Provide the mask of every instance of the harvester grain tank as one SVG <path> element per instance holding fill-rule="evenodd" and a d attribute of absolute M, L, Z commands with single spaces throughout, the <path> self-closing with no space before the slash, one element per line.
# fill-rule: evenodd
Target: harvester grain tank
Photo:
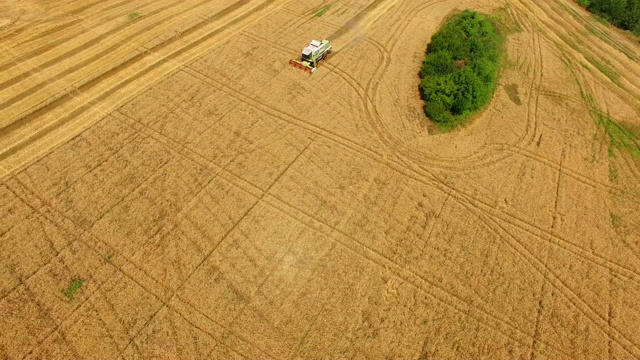
<path fill-rule="evenodd" d="M 329 40 L 325 39 L 321 41 L 316 40 L 312 40 L 309 45 L 304 48 L 301 55 L 301 60 L 290 59 L 289 64 L 302 69 L 310 73 L 316 72 L 318 62 L 326 58 L 332 51 L 332 47 Z"/>

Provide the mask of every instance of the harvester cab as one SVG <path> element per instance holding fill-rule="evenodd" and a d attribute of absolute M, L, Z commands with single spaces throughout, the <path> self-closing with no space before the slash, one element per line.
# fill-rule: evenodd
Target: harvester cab
<path fill-rule="evenodd" d="M 316 71 L 318 62 L 321 60 L 326 59 L 331 52 L 332 51 L 332 47 L 329 40 L 325 39 L 321 41 L 316 40 L 312 40 L 309 45 L 305 47 L 302 51 L 301 60 L 290 59 L 289 64 L 306 71 L 310 73 L 310 74 Z"/>

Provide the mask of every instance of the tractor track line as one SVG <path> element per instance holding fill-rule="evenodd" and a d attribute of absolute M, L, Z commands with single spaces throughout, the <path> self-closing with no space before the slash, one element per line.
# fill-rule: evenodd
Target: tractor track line
<path fill-rule="evenodd" d="M 17 27 L 8 27 L 5 34 L 0 34 L 0 41 L 18 36 L 26 30 L 32 30 L 34 26 L 33 22 Z M 92 3 L 90 3 L 84 6 L 84 8 L 88 8 L 96 4 L 102 3 L 100 1 L 95 1 Z M 35 24 L 35 28 L 39 25 L 43 25 L 47 23 L 47 21 Z M 64 11 L 64 7 L 59 9 L 61 13 L 65 13 L 68 11 Z M 78 12 L 82 12 L 84 9 L 79 7 Z M 29 39 L 35 39 L 39 37 L 36 35 Z M 66 17 L 63 15 L 59 15 L 56 17 Z"/>
<path fill-rule="evenodd" d="M 84 235 L 90 233 L 90 228 L 92 225 L 87 228 L 81 226 L 72 219 L 64 215 L 64 212 L 62 212 L 47 201 L 34 193 L 18 179 L 14 177 L 14 180 L 18 182 L 21 186 L 45 206 L 53 212 L 70 221 L 72 227 L 80 229 L 82 233 L 77 237 L 81 242 L 95 252 L 99 256 L 103 255 L 93 246 L 85 241 L 81 240 Z M 129 274 L 126 274 L 120 267 L 120 272 L 136 283 L 148 292 L 156 297 L 163 305 L 167 305 L 167 302 L 162 300 L 162 299 L 156 292 L 150 291 L 143 285 L 137 281 Z M 135 269 L 142 272 L 147 277 L 157 283 L 157 281 L 138 266 L 130 260 L 126 259 L 125 262 L 133 265 Z M 150 176 L 141 183 L 144 184 L 152 178 L 161 176 L 161 168 L 157 169 L 155 176 Z M 46 336 L 31 350 L 30 354 L 46 340 L 49 336 Z M 49 334 L 55 333 L 64 323 L 64 322 L 57 325 Z M 55 220 L 43 214 L 48 220 L 60 227 Z M 86 303 L 96 293 L 91 293 L 85 300 Z M 125 348 L 128 348 L 132 341 L 136 336 L 131 337 L 130 341 Z M 61 228 L 62 231 L 74 233 L 65 228 Z M 132 190 L 129 194 L 135 192 L 141 185 Z M 101 287 L 108 282 L 108 280 L 103 282 L 100 286 Z M 128 197 L 128 194 L 124 196 L 122 201 Z M 117 202 L 114 206 L 115 207 L 121 202 Z M 140 330 L 140 332 L 146 327 L 144 326 Z M 155 316 L 153 316 L 148 320 L 150 321 Z M 107 244 L 108 248 L 113 246 Z M 91 236 L 95 239 L 98 237 Z M 107 212 L 111 210 L 108 208 Z"/>
<path fill-rule="evenodd" d="M 370 248 L 343 231 L 320 220 L 303 210 L 298 208 L 275 196 L 269 194 L 266 203 L 297 221 L 316 231 L 321 232 L 340 245 L 350 250 L 357 255 L 370 262 L 375 266 L 383 269 L 388 268 L 394 275 L 415 287 L 449 308 L 466 315 L 483 325 L 517 343 L 525 345 L 530 342 L 524 339 L 529 339 L 531 335 L 517 328 L 507 321 L 491 313 L 482 307 L 447 290 L 410 269 L 403 268 L 376 250 Z M 544 345 L 562 353 L 561 349 L 556 349 L 550 344 Z M 320 224 L 314 226 L 312 223 Z"/>
<path fill-rule="evenodd" d="M 205 42 L 226 31 L 231 31 L 230 35 L 234 35 L 240 31 L 239 29 L 233 30 L 229 30 L 230 27 L 239 23 L 254 14 L 262 10 L 277 0 L 266 0 L 265 2 L 243 13 L 222 26 L 204 35 L 181 48 L 181 49 L 163 57 L 153 64 L 145 68 L 131 77 L 119 83 L 119 85 L 128 83 L 145 75 L 161 65 L 172 62 L 184 52 L 195 48 Z M 69 121 L 79 114 L 92 107 L 94 103 L 104 99 L 117 92 L 121 86 L 115 86 L 101 93 L 89 102 L 86 102 L 63 117 L 59 118 L 33 134 L 27 139 L 10 147 L 0 154 L 0 163 L 19 151 L 24 149 L 31 143 L 43 137 L 63 124 Z M 131 65 L 145 58 L 146 53 L 140 53 L 126 62 L 94 79 L 78 88 L 79 91 L 84 91 L 97 85 L 106 78 L 116 74 Z M 40 109 L 39 111 L 21 119 L 18 125 L 24 126 L 29 123 L 42 116 L 46 113 L 46 109 Z M 73 98 L 73 94 L 67 93 L 62 97 L 53 102 L 50 106 L 58 106 L 69 101 Z M 155 47 L 164 47 L 178 40 L 174 38 Z M 8 131 L 0 131 L 0 135 L 6 135 Z M 149 50 L 152 54 L 155 48 Z M 207 25 L 200 23 L 201 27 Z M 191 27 L 191 32 L 196 31 Z"/>
<path fill-rule="evenodd" d="M 424 160 L 425 157 L 434 161 L 443 161 L 439 158 L 423 153 L 419 155 L 410 153 L 409 157 L 400 150 L 403 148 L 402 141 L 396 140 L 392 133 L 386 130 L 374 105 L 371 99 L 376 96 L 381 79 L 371 85 L 374 78 L 373 76 L 367 84 L 366 92 L 368 100 L 367 105 L 371 107 L 368 111 L 371 124 L 385 144 L 387 144 L 387 148 L 397 155 L 404 157 L 407 162 L 411 158 Z M 477 152 L 467 157 L 468 161 L 463 164 L 458 164 L 448 168 L 463 169 L 468 170 L 470 166 L 474 168 L 482 168 L 492 165 L 509 157 L 509 155 L 496 155 L 498 159 L 487 160 L 487 151 L 478 154 Z M 389 51 L 386 47 L 372 39 L 369 39 L 370 43 L 378 47 L 385 60 L 384 65 L 377 70 L 382 74 L 389 65 Z M 420 12 L 429 7 L 442 2 L 443 1 L 436 1 L 416 7 L 412 11 L 412 20 Z M 521 139 L 528 138 L 528 142 L 531 143 L 535 137 L 535 132 L 537 120 L 535 120 L 536 116 L 534 114 L 533 118 L 534 126 L 532 135 L 528 136 L 524 135 Z M 398 41 L 399 35 L 390 39 L 395 42 L 391 45 L 392 49 Z M 407 21 L 405 26 L 396 30 L 403 32 L 411 21 Z M 459 163 L 461 159 L 456 157 L 456 162 Z M 538 77 L 538 89 L 540 79 L 542 78 Z M 540 52 L 537 57 L 542 57 Z M 375 112 L 375 117 L 372 113 Z"/>
<path fill-rule="evenodd" d="M 574 305 L 575 305 L 575 304 L 574 303 Z M 586 315 L 586 314 L 585 313 L 585 315 Z"/>
<path fill-rule="evenodd" d="M 545 37 L 559 48 L 560 48 L 560 43 L 565 44 L 570 49 L 572 58 L 575 60 L 575 54 L 579 54 L 579 56 L 585 56 L 585 52 L 576 49 L 564 40 L 568 37 L 562 34 L 559 29 L 567 30 L 564 26 L 557 27 L 558 23 L 548 16 L 548 14 L 544 20 L 539 14 L 545 14 L 543 10 L 538 7 L 539 12 L 528 6 L 521 0 L 519 1 L 531 14 L 538 14 L 536 17 L 540 24 L 545 27 L 548 34 L 545 34 Z M 631 94 L 629 89 L 613 81 L 599 71 L 598 70 L 599 75 L 597 77 L 599 82 L 606 88 L 624 98 L 631 104 L 633 108 L 638 109 L 640 103 L 638 94 Z M 590 51 L 586 51 L 586 55 L 602 59 L 601 56 Z M 588 46 L 588 41 L 585 42 L 581 37 L 581 45 Z M 558 40 L 553 40 L 549 34 L 553 34 Z M 635 89 L 639 87 L 629 82 Z M 613 83 L 615 87 L 610 86 Z M 618 74 L 619 72 L 615 69 Z"/>
<path fill-rule="evenodd" d="M 455 193 L 458 195 L 453 197 L 458 203 L 466 208 L 480 218 L 485 225 L 497 232 L 497 236 L 502 232 L 507 234 L 511 239 L 521 247 L 525 249 L 524 253 L 517 250 L 518 247 L 511 244 L 514 250 L 526 259 L 528 259 L 527 252 L 535 259 L 533 260 L 526 260 L 532 265 L 536 264 L 534 260 L 539 260 L 529 250 L 492 218 L 488 212 L 473 204 L 472 201 L 479 202 L 483 202 L 472 195 L 467 195 L 441 182 L 438 184 L 442 186 L 446 189 L 439 189 L 445 194 L 448 188 L 451 194 Z M 585 302 L 574 293 L 569 286 L 563 283 L 561 279 L 554 274 L 554 278 L 560 282 L 561 286 L 556 283 L 555 286 L 574 306 L 577 309 L 603 331 L 607 333 L 605 329 L 597 320 L 602 318 Z M 622 337 L 623 342 L 617 341 L 630 355 L 635 351 L 639 351 L 638 345 L 633 342 L 617 330 L 613 329 L 618 336 Z M 537 271 L 544 275 L 545 273 L 534 266 Z M 548 236 L 555 237 L 551 232 L 547 232 Z M 541 236 L 535 235 L 537 237 L 544 240 Z M 604 267 L 614 271 L 611 267 Z M 562 290 L 569 290 L 569 294 Z M 479 213 L 473 211 L 474 207 Z M 585 310 L 582 305 L 586 306 Z M 496 230 L 497 227 L 501 231 Z M 575 298 L 579 299 L 576 302 Z"/>
<path fill-rule="evenodd" d="M 87 20 L 77 19 L 72 21 L 79 21 L 77 32 L 66 35 L 61 39 L 57 39 L 52 42 L 48 42 L 44 45 L 38 47 L 24 54 L 19 55 L 10 62 L 0 65 L 0 71 L 4 72 L 16 66 L 22 62 L 27 61 L 52 49 L 54 49 L 71 41 L 75 38 L 87 32 L 84 24 Z M 98 18 L 99 24 L 104 24 L 124 16 L 119 13 L 117 15 L 107 16 L 103 19 Z M 133 23 L 125 23 L 109 31 L 110 32 L 116 32 L 129 26 Z M 38 34 L 31 39 L 26 42 L 34 41 L 42 39 L 42 34 Z M 141 5 L 144 6 L 155 3 L 151 0 Z M 122 5 L 130 4 L 130 2 L 123 2 Z"/>
<path fill-rule="evenodd" d="M 491 205 L 480 199 L 445 184 L 435 176 L 428 172 L 428 181 L 418 175 L 425 174 L 425 170 L 417 171 L 406 164 L 388 160 L 383 160 L 382 156 L 354 142 L 339 135 L 329 132 L 330 136 L 324 134 L 327 130 L 319 128 L 306 122 L 267 105 L 256 102 L 259 110 L 265 111 L 287 122 L 297 125 L 301 125 L 305 128 L 325 138 L 385 166 L 391 166 L 394 170 L 419 182 L 425 185 L 438 188 L 444 193 L 455 193 L 464 199 L 470 199 L 476 203 L 474 207 L 483 213 L 490 215 L 489 211 L 497 211 L 503 215 L 502 220 L 511 219 L 509 223 L 539 238 L 543 236 L 523 226 L 528 226 L 550 237 L 559 240 L 553 245 L 563 248 L 560 244 L 566 243 L 570 246 L 575 246 L 570 242 L 551 233 L 540 226 L 533 224 L 500 210 L 495 210 Z M 634 281 L 639 282 L 640 274 L 630 269 L 625 268 L 609 259 L 587 256 L 588 252 L 578 252 L 572 251 L 573 254 L 597 265 L 602 266 Z M 241 94 L 190 68 L 184 70 L 225 92 L 231 91 L 230 95 L 253 106 L 254 100 L 246 98 Z M 619 267 L 616 271 L 608 264 Z M 289 117 L 296 120 L 291 123 Z M 519 226 L 519 222 L 526 224 Z"/>
<path fill-rule="evenodd" d="M 556 240 L 552 244 L 568 251 L 578 257 L 586 260 L 594 264 L 615 272 L 637 283 L 640 283 L 640 274 L 635 270 L 630 269 L 618 264 L 612 260 L 598 255 L 592 255 L 587 251 L 575 245 L 567 240 L 556 235 L 540 226 L 522 219 L 503 210 L 496 209 L 492 206 L 478 197 L 472 195 L 448 185 L 426 170 L 411 169 L 411 165 L 407 164 L 399 164 L 391 161 L 389 164 L 396 165 L 396 170 L 408 176 L 412 176 L 407 171 L 415 173 L 419 177 L 414 177 L 415 180 L 424 184 L 434 186 L 439 189 L 442 193 L 457 194 L 454 198 L 469 204 L 485 215 L 492 216 L 495 222 L 496 215 L 502 215 L 500 219 L 544 241 L 543 235 Z M 540 235 L 533 230 L 525 228 L 527 226 L 539 231 L 542 235 Z M 423 174 L 428 180 L 421 178 L 419 174 Z M 578 248 L 572 251 L 571 247 Z M 568 244 L 568 248 L 562 244 Z"/>
<path fill-rule="evenodd" d="M 77 35 L 81 34 L 83 29 L 82 25 L 83 19 L 74 16 L 81 14 L 85 10 L 94 5 L 104 3 L 104 1 L 97 1 L 72 11 L 60 11 L 64 14 L 70 14 L 68 15 L 59 15 L 69 21 L 62 24 L 56 25 L 52 28 L 46 28 L 46 22 L 33 25 L 29 25 L 28 29 L 34 32 L 40 26 L 45 27 L 40 32 L 21 41 L 17 42 L 16 46 L 25 45 L 37 41 L 43 41 L 48 37 L 76 25 L 81 25 L 77 32 L 73 34 Z M 100 9 L 95 9 L 93 13 L 99 13 L 101 14 L 106 12 L 131 3 L 130 1 L 124 0 Z M 108 17 L 107 22 L 122 16 L 122 13 L 121 15 Z M 140 4 L 143 6 L 152 3 L 150 0 L 149 2 Z M 8 37 L 16 37 L 14 36 L 5 36 Z M 0 41 L 4 38 L 0 37 Z"/>
<path fill-rule="evenodd" d="M 610 335 L 615 335 L 615 337 L 610 337 L 630 355 L 636 357 L 640 356 L 640 347 L 619 330 L 609 325 L 606 318 L 600 314 L 590 305 L 584 300 L 549 267 L 547 266 L 529 250 L 513 235 L 493 220 L 486 216 L 475 214 L 486 220 L 482 222 L 491 230 L 503 239 L 510 238 L 509 246 L 515 251 L 540 274 L 555 288 L 562 294 L 571 305 L 581 313 L 605 334 Z M 493 222 L 493 226 L 488 224 Z M 506 235 L 505 237 L 501 233 Z"/>
<path fill-rule="evenodd" d="M 68 75 L 74 73 L 87 66 L 94 63 L 122 47 L 122 43 L 129 43 L 138 36 L 147 33 L 151 30 L 157 28 L 159 24 L 167 24 L 167 19 L 172 19 L 196 9 L 201 6 L 206 4 L 210 1 L 202 0 L 197 3 L 176 13 L 172 13 L 168 12 L 166 17 L 152 23 L 148 24 L 137 31 L 130 33 L 124 38 L 95 54 L 55 74 L 51 77 L 34 85 L 30 88 L 24 90 L 3 101 L 0 105 L 0 110 L 3 110 L 20 101 L 32 95 L 36 90 L 44 87 L 49 83 L 53 84 Z M 59 55 L 37 66 L 39 72 L 44 71 L 50 67 L 55 65 L 65 59 L 86 51 L 108 39 L 113 35 L 123 30 L 130 24 L 127 24 L 102 34 L 65 53 Z M 218 20 L 246 4 L 248 0 L 238 0 L 237 2 L 222 10 L 208 19 L 204 23 Z M 8 88 L 29 77 L 32 73 L 27 71 L 2 83 L 0 86 Z M 157 10 L 158 13 L 167 11 L 179 5 L 181 1 L 177 1 Z M 184 32 L 186 36 L 190 32 L 191 28 Z M 193 28 L 199 28 L 197 23 Z M 13 64 L 18 64 L 18 60 Z M 0 132 L 4 129 L 0 127 Z M 34 111 L 33 108 L 28 111 Z"/>
<path fill-rule="evenodd" d="M 415 180 L 426 185 L 431 185 L 438 189 L 443 193 L 449 193 L 461 204 L 467 204 L 478 210 L 484 215 L 489 216 L 495 221 L 499 219 L 534 236 L 543 241 L 548 237 L 546 241 L 558 247 L 570 252 L 576 256 L 608 270 L 610 270 L 630 280 L 640 284 L 640 272 L 623 266 L 605 257 L 593 254 L 582 248 L 544 228 L 529 221 L 524 220 L 503 210 L 497 209 L 490 204 L 476 196 L 470 194 L 446 184 L 440 179 L 426 170 L 421 171 L 404 167 L 400 164 L 394 163 L 390 163 L 402 169 L 395 168 L 407 175 L 411 176 L 407 171 L 416 173 Z M 421 179 L 420 174 L 426 177 Z M 556 239 L 552 243 L 551 239 Z"/>
<path fill-rule="evenodd" d="M 492 160 L 480 160 L 487 157 L 487 151 L 478 154 L 471 155 L 465 158 L 471 160 L 459 164 L 461 158 L 451 158 L 447 160 L 422 153 L 419 155 L 410 153 L 409 157 L 414 159 L 413 161 L 429 159 L 431 167 L 459 171 L 473 169 L 478 169 L 493 165 L 511 156 L 507 154 L 494 156 L 498 157 Z M 526 156 L 553 168 L 558 168 L 555 161 L 531 152 L 517 145 L 509 144 L 495 144 L 493 147 L 500 150 L 505 150 L 518 155 Z M 614 189 L 611 185 L 598 182 L 569 169 L 566 169 L 562 171 L 575 179 L 592 187 L 598 186 L 602 189 L 609 190 Z M 456 165 L 440 165 L 432 166 L 431 161 L 437 161 L 443 163 L 450 163 L 455 160 Z M 529 139 L 528 144 L 535 138 L 535 126 L 531 136 L 525 136 Z M 541 59 L 541 53 L 540 42 L 538 39 L 538 58 Z M 534 94 L 533 89 L 534 85 L 532 82 L 532 89 L 531 94 Z M 533 120 L 534 124 L 538 120 Z M 493 146 L 489 145 L 486 149 Z M 367 97 L 371 98 L 371 94 Z M 534 118 L 538 117 L 534 115 Z"/>
<path fill-rule="evenodd" d="M 171 303 L 171 297 L 162 294 L 172 292 L 134 262 L 120 253 L 114 261 L 121 262 L 120 266 L 114 266 L 115 270 L 139 286 L 156 299 L 161 305 L 156 314 L 164 307 L 174 310 L 186 321 L 197 328 L 206 332 L 191 321 L 185 317 L 183 313 L 175 309 Z M 113 250 L 113 246 L 105 242 L 99 238 L 89 230 L 84 229 L 55 208 L 50 203 L 33 192 L 17 178 L 12 177 L 24 190 L 28 192 L 42 204 L 46 210 L 40 214 L 65 233 L 71 234 L 80 233 L 76 239 L 95 253 L 99 258 L 104 254 L 94 245 L 100 245 L 109 249 Z M 257 349 L 262 353 L 266 355 L 266 353 L 250 341 L 212 320 L 207 315 L 207 318 L 221 328 L 227 330 L 231 335 Z M 144 276 L 145 280 L 150 280 L 157 287 L 161 288 L 160 291 L 151 289 L 140 280 L 137 275 L 126 269 L 128 265 Z M 110 281 L 107 279 L 92 293 L 86 296 L 82 303 L 77 306 L 74 311 L 78 309 L 82 306 L 94 296 L 99 293 L 101 288 Z M 26 356 L 30 354 L 42 344 L 48 338 L 48 334 L 38 342 Z M 131 337 L 129 343 L 125 348 L 126 349 L 133 341 L 146 327 L 146 325 L 141 327 L 137 333 Z M 62 227 L 54 215 L 56 214 L 70 223 Z M 94 244 L 82 239 L 86 235 L 98 243 Z M 65 323 L 65 320 L 50 331 L 49 334 L 53 333 Z M 155 317 L 155 313 L 147 323 L 147 324 Z M 239 353 L 234 349 L 230 349 L 234 352 Z M 77 321 L 83 320 L 80 317 Z M 71 229 L 66 227 L 71 225 Z"/>

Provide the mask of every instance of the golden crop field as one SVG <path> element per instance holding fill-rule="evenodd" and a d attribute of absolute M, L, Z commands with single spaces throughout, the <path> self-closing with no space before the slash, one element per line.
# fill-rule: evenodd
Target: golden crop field
<path fill-rule="evenodd" d="M 0 358 L 5 359 L 445 359 L 627 359 L 640 358 L 640 145 L 630 132 L 640 130 L 640 43 L 622 31 L 602 24 L 570 0 L 344 0 L 326 3 L 321 0 L 132 0 L 0 1 Z M 509 26 L 498 87 L 489 105 L 465 127 L 443 134 L 423 115 L 418 73 L 429 40 L 449 15 L 466 8 L 500 15 Z M 335 50 L 312 76 L 287 64 L 311 40 L 330 39 Z"/>

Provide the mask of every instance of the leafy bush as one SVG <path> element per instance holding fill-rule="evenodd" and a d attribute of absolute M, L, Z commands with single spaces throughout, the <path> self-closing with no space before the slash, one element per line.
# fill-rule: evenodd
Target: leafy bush
<path fill-rule="evenodd" d="M 424 111 L 430 118 L 446 128 L 454 127 L 488 102 L 494 91 L 498 75 L 503 39 L 495 27 L 484 15 L 469 10 L 454 16 L 433 36 L 420 72 L 421 77 L 420 90 L 422 97 L 425 102 Z"/>
<path fill-rule="evenodd" d="M 640 35 L 640 0 L 576 0 L 578 4 L 584 7 L 591 12 L 598 14 L 612 24 L 621 28 L 632 32 L 637 35 Z"/>

